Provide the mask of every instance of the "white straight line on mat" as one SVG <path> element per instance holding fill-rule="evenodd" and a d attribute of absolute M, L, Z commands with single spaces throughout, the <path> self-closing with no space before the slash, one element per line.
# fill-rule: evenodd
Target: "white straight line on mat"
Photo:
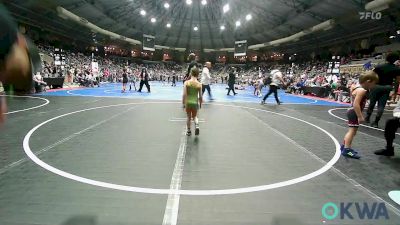
<path fill-rule="evenodd" d="M 186 126 L 183 130 L 181 139 L 178 153 L 174 169 L 171 181 L 170 188 L 172 190 L 180 190 L 181 187 L 183 171 L 186 152 L 187 139 L 185 134 Z M 172 193 L 168 195 L 163 221 L 161 225 L 176 225 L 178 220 L 179 203 L 180 199 L 180 195 L 176 193 Z"/>
<path fill-rule="evenodd" d="M 186 122 L 187 120 L 187 118 L 172 118 L 168 120 L 171 122 Z M 206 121 L 204 119 L 200 119 L 199 117 L 199 123 L 203 123 Z"/>
<path fill-rule="evenodd" d="M 87 131 L 96 127 L 113 119 L 135 108 L 136 107 L 132 107 L 130 108 L 117 114 L 116 114 L 109 118 L 101 121 L 86 128 L 73 134 L 58 141 L 36 152 L 35 151 L 35 155 L 39 155 L 73 138 Z M 4 167 L 0 169 L 0 175 L 17 166 L 29 160 L 26 157 L 19 160 L 9 164 Z"/>

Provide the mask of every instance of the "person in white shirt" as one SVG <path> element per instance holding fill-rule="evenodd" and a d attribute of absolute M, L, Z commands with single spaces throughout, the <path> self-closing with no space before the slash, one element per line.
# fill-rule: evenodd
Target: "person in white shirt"
<path fill-rule="evenodd" d="M 279 106 L 282 102 L 279 100 L 278 95 L 278 91 L 279 85 L 284 85 L 285 83 L 283 79 L 283 73 L 278 70 L 273 70 L 271 71 L 272 79 L 272 84 L 271 82 L 269 91 L 264 97 L 261 103 L 263 105 L 264 105 L 267 98 L 273 93 L 275 97 L 277 103 Z"/>
<path fill-rule="evenodd" d="M 33 80 L 35 85 L 35 92 L 38 93 L 39 93 L 46 89 L 45 88 L 47 84 L 47 83 L 43 81 L 43 77 L 41 76 L 40 72 L 38 72 L 33 76 Z"/>
<path fill-rule="evenodd" d="M 211 100 L 213 100 L 210 87 L 211 82 L 211 78 L 209 69 L 211 68 L 211 62 L 207 62 L 206 61 L 205 66 L 202 71 L 201 77 L 202 89 L 202 91 L 203 95 L 206 89 L 209 95 Z"/>

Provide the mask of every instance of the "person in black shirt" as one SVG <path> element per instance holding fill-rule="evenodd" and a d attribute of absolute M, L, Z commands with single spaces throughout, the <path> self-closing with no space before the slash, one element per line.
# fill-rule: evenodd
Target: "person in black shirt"
<path fill-rule="evenodd" d="M 188 59 L 190 62 L 187 72 L 183 80 L 183 83 L 191 78 L 191 69 L 196 66 L 197 67 L 198 67 L 195 58 L 196 57 L 194 53 L 190 53 L 192 54 L 189 54 Z"/>
<path fill-rule="evenodd" d="M 15 91 L 28 92 L 33 88 L 33 75 L 40 71 L 41 61 L 38 50 L 31 42 L 20 33 L 18 31 L 17 26 L 12 17 L 2 4 L 0 4 L 0 80 L 5 88 L 12 85 Z M 6 103 L 4 98 L 0 97 L 0 124 L 5 120 L 5 113 L 7 109 Z"/>
<path fill-rule="evenodd" d="M 128 77 L 127 70 L 125 67 L 123 70 L 122 79 L 123 77 L 122 84 L 123 82 L 123 87 L 121 92 L 124 93 L 126 91 L 126 87 L 128 82 Z"/>
<path fill-rule="evenodd" d="M 172 86 L 176 86 L 176 75 L 174 70 L 172 77 Z"/>
<path fill-rule="evenodd" d="M 231 72 L 229 73 L 228 84 L 228 91 L 227 95 L 230 95 L 230 91 L 232 90 L 235 96 L 237 94 L 234 89 L 235 80 L 236 76 L 236 68 L 233 68 Z"/>
<path fill-rule="evenodd" d="M 143 67 L 140 75 L 140 86 L 138 92 L 142 92 L 141 91 L 143 87 L 143 85 L 146 85 L 146 87 L 148 91 L 148 93 L 152 92 L 150 90 L 150 86 L 148 80 L 149 82 L 149 76 L 146 68 Z"/>
<path fill-rule="evenodd" d="M 343 91 L 344 89 L 344 91 L 347 90 L 347 86 L 348 82 L 346 74 L 342 74 L 341 77 L 340 81 L 340 85 Z"/>
<path fill-rule="evenodd" d="M 374 127 L 378 127 L 378 123 L 382 116 L 388 99 L 393 86 L 393 82 L 395 78 L 400 78 L 400 68 L 393 64 L 399 59 L 399 55 L 395 53 L 389 53 L 386 59 L 388 63 L 378 66 L 373 70 L 378 74 L 379 78 L 379 82 L 374 89 L 371 90 L 370 97 L 370 103 L 367 112 L 366 122 L 370 124 L 370 118 L 372 114 L 374 107 L 378 101 L 378 109 L 377 114 L 375 120 L 371 125 Z"/>

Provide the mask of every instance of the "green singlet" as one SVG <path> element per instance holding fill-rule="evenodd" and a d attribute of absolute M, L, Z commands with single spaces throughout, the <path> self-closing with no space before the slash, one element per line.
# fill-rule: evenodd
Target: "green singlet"
<path fill-rule="evenodd" d="M 187 92 L 187 97 L 186 108 L 191 109 L 195 109 L 197 110 L 199 106 L 198 105 L 198 99 L 199 85 L 196 84 L 191 81 L 187 81 L 187 86 L 186 84 Z"/>

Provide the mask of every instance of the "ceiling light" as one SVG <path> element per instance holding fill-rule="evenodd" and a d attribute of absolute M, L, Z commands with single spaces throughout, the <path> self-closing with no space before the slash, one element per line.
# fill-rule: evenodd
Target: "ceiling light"
<path fill-rule="evenodd" d="M 167 10 L 170 6 L 168 2 L 167 1 L 164 5 L 164 6 Z"/>
<path fill-rule="evenodd" d="M 166 27 L 169 28 L 171 27 L 171 24 L 169 23 L 167 23 Z"/>
<path fill-rule="evenodd" d="M 146 11 L 145 10 L 141 10 L 140 13 L 142 16 L 146 15 Z"/>
<path fill-rule="evenodd" d="M 192 0 L 186 0 L 186 4 L 191 5 L 192 4 Z"/>
<path fill-rule="evenodd" d="M 225 26 L 223 24 L 220 28 L 221 30 L 225 30 Z"/>
<path fill-rule="evenodd" d="M 156 19 L 155 18 L 151 18 L 151 22 L 154 23 L 156 22 Z"/>
<path fill-rule="evenodd" d="M 241 22 L 240 21 L 236 21 L 235 25 L 237 26 L 235 27 L 239 27 L 241 24 Z"/>
<path fill-rule="evenodd" d="M 207 3 L 207 1 L 206 0 L 202 0 L 201 3 L 202 5 L 206 5 Z"/>
<path fill-rule="evenodd" d="M 247 14 L 249 15 L 246 15 L 246 20 L 248 21 L 252 19 L 252 15 L 251 14 Z"/>
<path fill-rule="evenodd" d="M 400 30 L 397 30 L 397 34 L 400 35 Z"/>
<path fill-rule="evenodd" d="M 223 7 L 223 13 L 224 13 L 228 12 L 230 8 L 229 9 L 229 4 L 225 4 Z"/>
<path fill-rule="evenodd" d="M 391 36 L 388 38 L 393 39 L 395 38 L 395 36 Z"/>
<path fill-rule="evenodd" d="M 194 28 L 194 31 L 198 31 L 198 27 L 196 25 Z"/>

